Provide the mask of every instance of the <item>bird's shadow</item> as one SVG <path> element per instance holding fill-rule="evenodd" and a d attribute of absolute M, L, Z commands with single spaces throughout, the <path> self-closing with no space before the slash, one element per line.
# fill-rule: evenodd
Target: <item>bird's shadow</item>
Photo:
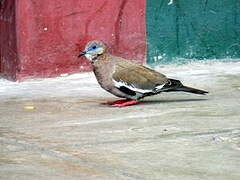
<path fill-rule="evenodd" d="M 141 101 L 141 104 L 156 104 L 169 103 L 173 103 L 188 102 L 192 102 L 205 101 L 209 99 L 205 99 L 199 98 L 197 99 L 177 99 L 161 100 L 145 100 Z"/>

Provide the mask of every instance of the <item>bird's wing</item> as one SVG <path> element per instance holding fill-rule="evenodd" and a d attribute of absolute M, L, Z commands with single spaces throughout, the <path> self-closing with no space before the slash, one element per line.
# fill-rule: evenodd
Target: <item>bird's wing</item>
<path fill-rule="evenodd" d="M 152 92 L 154 90 L 161 89 L 165 84 L 168 80 L 166 76 L 160 73 L 141 65 L 137 64 L 127 61 L 121 61 L 116 64 L 115 71 L 112 77 L 116 87 L 125 87 L 133 91 L 144 93 Z"/>

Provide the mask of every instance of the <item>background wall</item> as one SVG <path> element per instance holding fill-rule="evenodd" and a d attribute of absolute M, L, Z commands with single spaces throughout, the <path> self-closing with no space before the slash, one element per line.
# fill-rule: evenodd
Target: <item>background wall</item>
<path fill-rule="evenodd" d="M 66 73 L 72 73 L 92 70 L 88 61 L 84 58 L 79 59 L 75 56 L 82 50 L 88 41 L 97 39 L 105 41 L 110 48 L 111 52 L 129 59 L 133 59 L 141 63 L 147 62 L 150 65 L 172 62 L 181 62 L 185 59 L 209 59 L 240 58 L 240 0 L 223 0 L 219 1 L 211 0 L 123 0 L 100 0 L 96 1 L 82 0 L 56 0 L 52 1 L 46 0 L 0 0 L 0 59 L 1 73 L 10 80 L 21 80 L 31 77 L 51 77 Z"/>
<path fill-rule="evenodd" d="M 173 0 L 171 4 L 170 0 L 147 0 L 147 26 L 148 48 L 148 63 L 160 62 L 164 63 L 174 61 L 179 61 L 179 59 L 213 59 L 236 58 L 240 58 L 240 1 L 238 0 L 179 0 Z"/>
<path fill-rule="evenodd" d="M 20 0 L 22 1 L 13 0 L 9 1 L 3 0 L 0 7 L 1 11 L 0 18 L 1 28 L 4 32 L 1 32 L 1 72 L 8 78 L 14 80 L 21 80 L 27 77 L 50 77 L 59 75 L 65 73 L 72 73 L 90 70 L 90 63 L 84 58 L 78 59 L 77 56 L 88 41 L 97 39 L 105 41 L 111 48 L 110 51 L 117 55 L 136 60 L 142 63 L 146 58 L 146 52 L 145 1 L 133 0 L 129 1 L 125 0 L 114 1 L 110 0 L 100 0 L 96 1 L 82 0 L 77 1 L 75 0 L 56 0 L 52 1 L 46 0 Z M 8 54 L 12 51 L 17 52 L 17 60 Z M 11 46 L 5 48 L 5 42 L 9 42 Z M 11 17 L 11 21 L 6 20 Z M 17 71 L 13 70 L 17 67 Z"/>
<path fill-rule="evenodd" d="M 2 0 L 0 2 L 0 72 L 4 73 L 5 76 L 10 78 L 12 79 L 16 79 L 16 75 L 18 70 L 17 55 L 17 49 L 16 32 L 15 11 L 15 0 L 10 0 L 6 1 Z"/>

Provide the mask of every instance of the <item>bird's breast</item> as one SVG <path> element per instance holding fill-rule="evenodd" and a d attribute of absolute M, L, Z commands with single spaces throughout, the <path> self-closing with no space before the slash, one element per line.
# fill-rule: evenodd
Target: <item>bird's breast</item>
<path fill-rule="evenodd" d="M 102 66 L 95 66 L 93 67 L 93 71 L 97 80 L 101 87 L 108 91 L 112 89 L 114 85 L 114 82 L 112 81 L 113 67 L 111 67 L 111 66 L 107 64 L 108 65 Z"/>

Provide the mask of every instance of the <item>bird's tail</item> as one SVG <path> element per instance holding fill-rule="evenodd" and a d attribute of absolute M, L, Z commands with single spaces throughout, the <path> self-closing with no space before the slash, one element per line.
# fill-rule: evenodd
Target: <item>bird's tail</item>
<path fill-rule="evenodd" d="M 183 91 L 185 92 L 197 94 L 204 95 L 208 93 L 208 92 L 203 90 L 197 89 L 190 87 L 185 86 L 178 80 L 173 79 L 169 79 L 169 83 L 168 83 L 161 89 L 165 92 Z"/>
<path fill-rule="evenodd" d="M 174 90 L 172 91 L 182 91 L 191 93 L 204 95 L 208 93 L 207 91 L 202 90 L 189 87 L 185 86 L 181 86 L 183 87 L 177 88 Z"/>

